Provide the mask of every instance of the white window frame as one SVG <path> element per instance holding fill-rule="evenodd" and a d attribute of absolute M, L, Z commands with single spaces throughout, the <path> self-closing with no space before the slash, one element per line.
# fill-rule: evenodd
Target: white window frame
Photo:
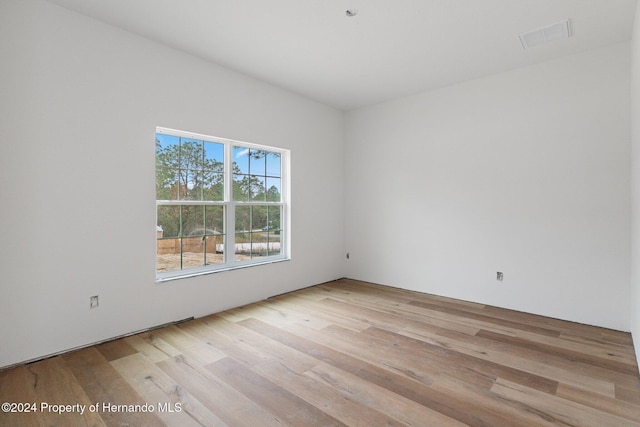
<path fill-rule="evenodd" d="M 161 127 L 156 127 L 156 133 L 223 144 L 224 148 L 224 200 L 220 201 L 174 200 L 156 200 L 156 225 L 158 221 L 157 215 L 159 206 L 183 206 L 187 205 L 204 206 L 224 206 L 224 263 L 182 269 L 164 272 L 157 272 L 157 239 L 156 243 L 156 282 L 161 282 L 212 273 L 290 260 L 290 216 L 291 212 L 290 203 L 290 150 L 280 148 L 190 132 Z M 258 201 L 233 201 L 233 147 L 237 147 L 274 152 L 280 154 L 281 163 L 280 202 Z M 239 261 L 235 261 L 235 210 L 237 206 L 253 206 L 281 206 L 280 231 L 280 254 L 266 257 Z"/>

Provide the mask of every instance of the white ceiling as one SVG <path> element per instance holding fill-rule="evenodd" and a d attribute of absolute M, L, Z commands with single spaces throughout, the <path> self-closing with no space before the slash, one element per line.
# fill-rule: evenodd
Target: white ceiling
<path fill-rule="evenodd" d="M 48 0 L 57 4 L 327 104 L 345 110 L 400 97 L 630 39 L 637 0 Z M 524 51 L 517 35 L 568 18 L 573 37 L 557 43 Z M 346 9 L 359 9 L 359 15 L 350 18 L 345 15 Z"/>

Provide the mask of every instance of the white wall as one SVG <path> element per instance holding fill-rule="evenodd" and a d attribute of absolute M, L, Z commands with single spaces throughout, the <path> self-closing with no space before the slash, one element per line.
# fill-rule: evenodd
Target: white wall
<path fill-rule="evenodd" d="M 346 119 L 346 231 L 346 246 L 351 255 L 347 271 L 349 277 L 628 331 L 630 327 L 629 295 L 630 267 L 630 78 L 629 43 L 625 43 L 349 112 Z M 504 282 L 496 281 L 496 271 L 504 271 Z"/>
<path fill-rule="evenodd" d="M 640 359 L 640 6 L 636 11 L 633 37 L 631 43 L 632 73 L 632 89 L 631 93 L 632 103 L 631 127 L 632 131 L 632 154 L 631 158 L 632 166 L 632 239 L 631 272 L 631 307 L 632 317 L 631 329 L 638 362 Z"/>
<path fill-rule="evenodd" d="M 0 5 L 0 219 L 0 367 L 190 316 L 199 316 L 344 276 L 342 189 L 343 113 L 39 0 L 1 0 Z M 292 261 L 159 284 L 155 284 L 155 233 L 154 134 L 156 125 L 292 149 Z M 100 294 L 100 308 L 89 311 L 89 296 Z"/>

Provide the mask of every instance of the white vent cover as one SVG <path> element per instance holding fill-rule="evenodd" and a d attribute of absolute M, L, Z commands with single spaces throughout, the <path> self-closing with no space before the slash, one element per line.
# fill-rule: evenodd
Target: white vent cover
<path fill-rule="evenodd" d="M 524 33 L 518 34 L 523 48 L 524 50 L 542 45 L 553 43 L 560 40 L 566 39 L 570 36 L 569 23 L 569 19 L 538 29 Z"/>

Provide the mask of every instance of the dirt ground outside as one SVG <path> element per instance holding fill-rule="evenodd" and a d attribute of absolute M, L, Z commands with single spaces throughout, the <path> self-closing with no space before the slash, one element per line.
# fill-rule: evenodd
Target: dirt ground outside
<path fill-rule="evenodd" d="M 162 254 L 157 256 L 157 272 L 162 272 L 180 270 L 180 253 L 174 253 L 172 254 Z M 203 252 L 186 252 L 182 254 L 182 260 L 183 262 L 182 269 L 188 268 L 199 267 L 203 266 Z M 224 263 L 224 255 L 220 253 L 206 253 L 206 265 L 213 265 Z M 241 261 L 251 259 L 251 256 L 243 254 L 235 254 L 235 261 Z"/>

